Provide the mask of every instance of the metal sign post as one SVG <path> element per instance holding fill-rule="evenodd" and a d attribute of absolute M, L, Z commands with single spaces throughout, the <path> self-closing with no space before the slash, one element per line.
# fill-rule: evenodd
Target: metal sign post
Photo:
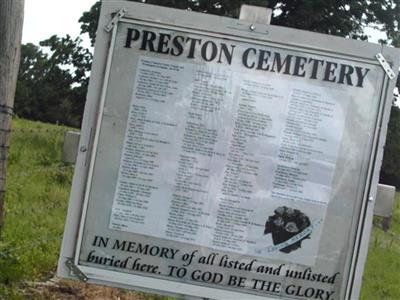
<path fill-rule="evenodd" d="M 103 2 L 90 84 L 58 272 L 60 276 L 116 286 L 194 298 L 227 299 L 354 299 L 358 297 L 363 267 L 366 255 L 381 158 L 394 86 L 386 62 L 398 69 L 398 50 L 367 43 L 251 22 L 121 1 Z"/>

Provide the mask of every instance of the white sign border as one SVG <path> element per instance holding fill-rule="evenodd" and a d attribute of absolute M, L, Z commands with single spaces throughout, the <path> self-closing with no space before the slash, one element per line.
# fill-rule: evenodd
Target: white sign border
<path fill-rule="evenodd" d="M 103 46 L 96 49 L 84 118 L 82 126 L 82 133 L 70 201 L 66 226 L 58 269 L 58 274 L 63 277 L 76 278 L 64 264 L 67 259 L 75 258 L 74 262 L 89 279 L 89 282 L 99 283 L 128 288 L 156 292 L 167 291 L 176 296 L 182 297 L 181 293 L 220 299 L 242 299 L 245 294 L 247 299 L 275 299 L 225 290 L 135 275 L 127 274 L 88 267 L 78 266 L 77 251 L 80 247 L 87 205 L 87 198 L 94 166 L 94 156 L 98 139 L 98 130 L 101 119 L 115 39 L 117 24 L 114 25 L 111 37 L 103 31 L 113 13 L 124 7 L 128 7 L 126 18 L 120 21 L 150 24 L 136 19 L 146 19 L 160 27 L 176 27 L 192 32 L 205 31 L 217 37 L 227 33 L 236 39 L 249 42 L 250 38 L 243 38 L 244 34 L 252 38 L 251 43 L 257 43 L 254 39 L 263 42 L 278 43 L 280 48 L 295 49 L 304 48 L 309 52 L 322 53 L 326 56 L 338 57 L 349 56 L 354 60 L 379 65 L 374 59 L 377 52 L 382 53 L 393 65 L 396 70 L 399 64 L 397 50 L 381 46 L 322 35 L 316 38 L 316 34 L 266 25 L 257 25 L 257 31 L 249 30 L 249 22 L 200 14 L 186 14 L 181 11 L 136 3 L 127 3 L 123 1 L 104 1 L 102 5 L 103 13 L 99 23 L 97 43 Z M 369 236 L 371 231 L 374 204 L 389 116 L 392 98 L 389 92 L 394 86 L 394 81 L 389 81 L 387 75 L 384 81 L 380 105 L 379 117 L 374 136 L 374 148 L 372 153 L 361 212 L 356 237 L 356 242 L 351 259 L 350 275 L 346 290 L 346 299 L 356 299 L 359 295 L 364 265 L 368 251 Z M 333 42 L 323 43 L 328 40 L 335 39 L 335 51 L 324 46 Z M 295 46 L 287 44 L 286 40 L 291 41 Z M 105 71 L 103 64 L 107 62 Z M 102 87 L 100 94 L 98 87 Z M 89 179 L 86 183 L 83 178 Z M 90 150 L 88 145 L 93 145 Z M 154 290 L 154 286 L 160 287 Z"/>

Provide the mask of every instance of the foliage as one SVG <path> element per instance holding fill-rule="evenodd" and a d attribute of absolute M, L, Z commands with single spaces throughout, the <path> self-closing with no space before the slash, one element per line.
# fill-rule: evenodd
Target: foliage
<path fill-rule="evenodd" d="M 61 117 L 57 113 L 58 108 L 64 100 L 68 98 L 69 87 L 72 82 L 72 79 L 68 71 L 63 70 L 56 65 L 52 63 L 39 47 L 32 44 L 22 45 L 21 52 L 21 63 L 19 71 L 17 87 L 15 99 L 15 113 L 20 116 L 31 119 L 44 120 L 48 120 L 55 123 Z"/>
<path fill-rule="evenodd" d="M 400 1 L 396 0 L 392 1 L 382 0 L 361 1 L 345 0 L 283 0 L 246 1 L 236 0 L 197 0 L 185 2 L 193 3 L 198 7 L 198 11 L 229 16 L 237 18 L 242 4 L 248 4 L 266 7 L 272 9 L 273 13 L 271 24 L 276 25 L 301 29 L 340 36 L 361 39 L 368 39 L 363 31 L 365 27 L 370 25 L 379 26 L 393 38 L 398 35 L 397 31 L 400 18 Z"/>
<path fill-rule="evenodd" d="M 81 23 L 81 34 L 83 34 L 87 33 L 89 36 L 91 43 L 92 46 L 94 46 L 95 39 L 99 16 L 100 16 L 100 9 L 101 3 L 102 2 L 98 1 L 91 7 L 89 11 L 83 13 L 83 14 L 79 20 L 79 23 Z"/>
<path fill-rule="evenodd" d="M 54 274 L 62 235 L 72 174 L 72 167 L 64 165 L 61 161 L 61 152 L 64 133 L 68 128 L 54 125 L 46 125 L 41 123 L 21 120 L 14 120 L 8 165 L 6 202 L 5 207 L 5 224 L 0 243 L 0 299 L 13 299 L 12 287 L 22 280 L 46 278 Z"/>
<path fill-rule="evenodd" d="M 378 0 L 364 1 L 342 0 L 285 0 L 283 1 L 275 0 L 165 0 L 128 0 L 132 1 L 200 12 L 238 18 L 241 4 L 247 4 L 271 8 L 273 12 L 271 24 L 276 25 L 301 29 L 345 37 L 349 37 L 364 40 L 368 38 L 364 32 L 364 27 L 371 26 L 380 29 L 388 34 L 388 40 L 382 42 L 397 45 L 400 43 L 399 23 L 400 21 L 400 0 Z M 99 15 L 100 2 L 97 2 L 89 11 L 84 13 L 79 22 L 81 22 L 81 33 L 88 33 L 93 43 Z"/>
<path fill-rule="evenodd" d="M 80 38 L 73 39 L 68 35 L 62 38 L 55 36 L 41 42 L 41 46 L 47 50 L 50 54 L 45 53 L 42 49 L 35 45 L 31 44 L 22 45 L 21 50 L 21 63 L 19 71 L 15 101 L 15 112 L 18 116 L 30 119 L 63 124 L 79 127 L 84 107 L 89 76 L 88 78 L 92 57 L 88 49 L 82 48 Z"/>
<path fill-rule="evenodd" d="M 68 34 L 65 38 L 60 38 L 54 35 L 48 39 L 41 42 L 40 45 L 44 47 L 48 47 L 51 53 L 50 61 L 57 66 L 63 69 L 67 69 L 72 77 L 72 82 L 70 85 L 70 92 L 68 112 L 67 116 L 72 118 L 72 121 L 64 124 L 75 126 L 79 126 L 83 112 L 85 103 L 91 65 L 92 59 L 92 55 L 90 51 L 82 46 L 81 45 L 82 40 L 79 38 L 72 40 Z M 66 113 L 64 110 L 64 116 Z"/>
<path fill-rule="evenodd" d="M 382 164 L 382 170 L 381 178 L 383 183 L 394 185 L 400 188 L 400 129 L 400 108 L 397 106 L 392 106 L 390 122 L 389 122 L 385 148 L 384 156 Z"/>

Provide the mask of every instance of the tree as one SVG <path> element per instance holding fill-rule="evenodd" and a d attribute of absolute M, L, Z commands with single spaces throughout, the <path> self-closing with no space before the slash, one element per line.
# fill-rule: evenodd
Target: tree
<path fill-rule="evenodd" d="M 365 1 L 343 0 L 286 0 L 282 1 L 274 0 L 248 0 L 246 1 L 234 0 L 129 0 L 133 1 L 201 12 L 237 18 L 242 4 L 247 4 L 271 8 L 273 12 L 271 24 L 276 25 L 301 29 L 345 37 L 349 37 L 364 40 L 368 38 L 363 31 L 366 26 L 372 26 L 378 28 L 387 33 L 388 39 L 382 42 L 397 45 L 400 41 L 400 34 L 399 30 L 400 18 L 400 0 L 375 0 Z M 100 8 L 100 2 L 98 2 L 78 20 L 81 24 L 81 33 L 88 33 L 92 41 L 94 40 Z"/>
<path fill-rule="evenodd" d="M 85 102 L 92 56 L 88 49 L 83 48 L 80 44 L 81 40 L 78 38 L 74 40 L 68 35 L 62 38 L 55 36 L 41 42 L 41 46 L 47 48 L 50 53 L 50 55 L 44 53 L 39 47 L 32 44 L 23 45 L 21 53 L 21 64 L 18 77 L 18 82 L 16 95 L 15 112 L 20 117 L 54 123 L 60 123 L 73 126 L 79 126 L 81 121 Z"/>
<path fill-rule="evenodd" d="M 81 34 L 83 34 L 88 33 L 91 43 L 92 46 L 94 46 L 95 39 L 99 16 L 100 16 L 100 9 L 101 3 L 102 2 L 98 1 L 91 7 L 89 11 L 83 13 L 83 14 L 78 21 L 81 25 Z"/>
<path fill-rule="evenodd" d="M 43 119 L 42 113 L 47 113 L 47 110 L 43 108 L 44 103 L 42 94 L 46 95 L 47 85 L 52 82 L 46 80 L 51 70 L 47 56 L 41 51 L 39 47 L 32 44 L 28 44 L 26 45 L 22 45 L 21 52 L 21 58 L 16 95 L 15 108 L 15 112 L 18 116 L 30 119 L 44 120 Z M 56 77 L 53 74 L 52 77 Z"/>
<path fill-rule="evenodd" d="M 43 47 L 48 47 L 51 53 L 51 55 L 49 59 L 53 66 L 57 67 L 63 70 L 67 70 L 69 74 L 66 76 L 71 78 L 69 82 L 68 82 L 70 90 L 68 95 L 70 108 L 70 115 L 72 119 L 64 124 L 79 126 L 82 118 L 85 103 L 91 65 L 92 59 L 92 55 L 90 51 L 82 46 L 81 45 L 82 40 L 79 38 L 72 40 L 68 34 L 66 37 L 60 38 L 56 36 L 53 36 L 48 39 L 41 42 L 40 45 Z"/>
<path fill-rule="evenodd" d="M 400 188 L 400 128 L 400 107 L 393 105 L 391 109 L 391 115 L 389 123 L 384 154 L 381 171 L 381 182 L 387 184 L 394 185 L 398 188 Z"/>

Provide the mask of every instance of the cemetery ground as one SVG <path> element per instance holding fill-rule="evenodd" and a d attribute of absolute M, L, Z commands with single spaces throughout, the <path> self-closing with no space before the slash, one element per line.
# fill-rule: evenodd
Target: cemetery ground
<path fill-rule="evenodd" d="M 5 224 L 0 241 L 0 299 L 101 299 L 164 300 L 173 298 L 90 285 L 74 281 L 54 279 L 64 225 L 73 171 L 73 166 L 62 163 L 61 156 L 64 132 L 71 129 L 65 127 L 15 119 L 13 123 L 13 127 L 8 165 L 5 217 Z M 362 300 L 389 299 L 400 299 L 400 193 L 397 193 L 395 210 L 391 227 L 388 233 L 379 228 L 380 220 L 376 218 L 371 240 L 361 296 Z"/>

